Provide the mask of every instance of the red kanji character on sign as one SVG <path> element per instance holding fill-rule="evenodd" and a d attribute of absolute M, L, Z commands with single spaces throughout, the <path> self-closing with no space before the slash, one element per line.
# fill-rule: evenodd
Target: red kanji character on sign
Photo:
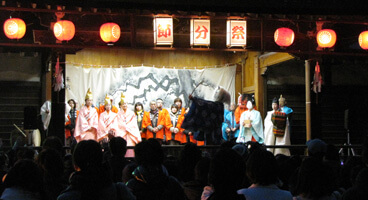
<path fill-rule="evenodd" d="M 167 38 L 167 37 L 171 35 L 171 29 L 169 24 L 168 23 L 166 29 L 159 24 L 158 27 L 158 38 L 163 37 Z"/>
<path fill-rule="evenodd" d="M 241 36 L 241 39 L 244 39 L 244 33 L 245 35 L 244 30 L 245 29 L 241 26 L 234 26 L 232 30 L 232 38 L 233 40 L 236 36 L 236 39 L 240 39 Z"/>
<path fill-rule="evenodd" d="M 202 33 L 203 33 L 202 39 L 206 39 L 208 31 L 208 30 L 205 26 L 201 26 L 204 28 L 202 30 L 201 28 L 198 24 L 198 28 L 194 31 L 197 33 L 199 33 L 197 37 L 195 38 L 197 39 L 201 37 Z"/>

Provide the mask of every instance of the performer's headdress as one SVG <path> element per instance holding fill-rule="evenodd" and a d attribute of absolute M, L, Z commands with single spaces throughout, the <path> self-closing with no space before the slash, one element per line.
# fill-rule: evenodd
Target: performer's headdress
<path fill-rule="evenodd" d="M 121 105 L 124 104 L 125 95 L 124 95 L 122 91 L 121 95 L 121 99 L 119 104 Z"/>
<path fill-rule="evenodd" d="M 238 102 L 238 106 L 241 108 L 245 108 L 247 103 L 248 97 L 248 95 L 244 93 L 245 94 L 240 94 L 239 92 Z"/>
<path fill-rule="evenodd" d="M 272 101 L 272 103 L 277 103 L 278 105 L 278 101 L 277 97 L 274 97 Z"/>
<path fill-rule="evenodd" d="M 248 97 L 248 101 L 252 101 L 250 102 L 254 105 L 256 105 L 255 96 L 254 94 L 249 94 Z"/>
<path fill-rule="evenodd" d="M 281 95 L 280 94 L 279 102 L 280 106 L 286 105 L 285 104 L 286 99 Z"/>
<path fill-rule="evenodd" d="M 281 94 L 279 100 L 280 101 L 285 101 L 285 99 Z"/>
<path fill-rule="evenodd" d="M 106 94 L 104 103 L 106 104 L 104 105 L 111 104 L 112 104 L 113 99 L 111 97 Z"/>
<path fill-rule="evenodd" d="M 89 88 L 86 94 L 85 99 L 86 100 L 92 100 L 93 98 L 92 92 L 91 92 L 90 88 Z"/>

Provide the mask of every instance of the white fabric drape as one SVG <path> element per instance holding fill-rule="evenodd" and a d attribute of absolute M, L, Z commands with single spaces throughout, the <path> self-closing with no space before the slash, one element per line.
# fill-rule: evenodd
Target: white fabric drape
<path fill-rule="evenodd" d="M 159 98 L 164 99 L 164 107 L 170 107 L 176 97 L 180 97 L 183 101 L 183 106 L 188 106 L 188 95 L 191 93 L 198 83 L 202 82 L 193 95 L 199 97 L 209 100 L 214 100 L 213 97 L 218 86 L 222 87 L 228 91 L 234 102 L 235 96 L 235 82 L 236 66 L 231 66 L 211 68 L 207 68 L 199 70 L 193 69 L 180 69 L 164 68 L 144 67 L 110 68 L 84 68 L 80 66 L 76 66 L 66 63 L 66 101 L 69 99 L 75 99 L 80 105 L 84 104 L 84 98 L 89 87 L 93 94 L 93 101 L 96 106 L 104 102 L 104 98 L 107 93 L 114 98 L 113 104 L 117 107 L 122 92 L 124 93 L 126 102 L 130 105 L 130 109 L 133 109 L 133 105 L 138 102 L 142 102 L 146 110 L 148 109 L 150 101 Z"/>

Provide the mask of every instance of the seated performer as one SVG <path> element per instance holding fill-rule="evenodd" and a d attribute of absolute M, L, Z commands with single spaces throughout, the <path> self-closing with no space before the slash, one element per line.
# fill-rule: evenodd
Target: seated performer
<path fill-rule="evenodd" d="M 162 144 L 164 136 L 164 131 L 165 119 L 163 115 L 161 114 L 157 108 L 156 101 L 152 100 L 150 103 L 150 110 L 149 112 L 145 112 L 143 117 L 142 128 L 146 128 L 146 139 L 154 138 L 156 139 Z"/>
<path fill-rule="evenodd" d="M 262 120 L 260 113 L 260 112 L 254 109 L 255 103 L 255 102 L 254 98 L 250 97 L 248 97 L 247 107 L 248 109 L 247 111 L 243 112 L 240 118 L 240 130 L 239 135 L 236 141 L 238 143 L 246 143 L 250 141 L 254 141 L 260 143 L 261 145 L 264 141 L 263 127 Z"/>
<path fill-rule="evenodd" d="M 289 133 L 285 131 L 286 125 L 285 117 L 286 119 L 285 113 L 283 118 L 273 116 L 279 112 L 278 103 L 278 101 L 276 97 L 275 97 L 272 102 L 272 111 L 268 111 L 266 117 L 264 121 L 264 126 L 265 144 L 268 145 L 290 145 L 290 140 L 288 140 L 288 135 Z M 275 155 L 279 154 L 283 154 L 289 156 L 290 156 L 290 152 L 289 149 L 283 148 L 270 148 L 267 150 L 271 152 Z M 281 122 L 284 125 L 280 126 Z"/>
<path fill-rule="evenodd" d="M 91 140 L 89 139 L 95 140 L 97 139 L 98 119 L 98 114 L 97 110 L 93 105 L 93 100 L 92 93 L 90 89 L 89 88 L 85 97 L 85 105 L 80 109 L 79 114 L 76 121 L 75 131 L 74 136 L 77 142 L 79 142 L 83 140 Z"/>
<path fill-rule="evenodd" d="M 104 105 L 104 112 L 100 114 L 99 121 L 98 131 L 98 135 L 97 140 L 100 141 L 104 140 L 104 142 L 108 142 L 109 138 L 116 136 L 119 131 L 117 114 L 113 112 L 112 113 L 111 107 L 112 109 L 112 99 L 107 95 L 106 94 Z"/>
<path fill-rule="evenodd" d="M 201 141 L 205 141 L 205 145 L 217 145 L 221 143 L 222 133 L 221 127 L 224 120 L 224 103 L 229 104 L 230 100 L 230 95 L 224 88 L 219 88 L 216 92 L 215 97 L 216 101 L 208 101 L 200 98 L 194 97 L 190 95 L 189 99 L 193 101 L 189 111 L 186 115 L 183 123 L 182 128 L 190 130 L 193 132 L 199 131 L 199 134 L 194 138 Z"/>
<path fill-rule="evenodd" d="M 238 136 L 239 132 L 239 124 L 236 123 L 235 116 L 235 111 L 236 105 L 233 103 L 231 103 L 229 112 L 225 116 L 225 120 L 223 123 L 222 127 L 223 139 L 226 141 L 235 141 Z"/>
<path fill-rule="evenodd" d="M 127 143 L 127 146 L 134 146 L 138 143 L 142 141 L 140 132 L 138 126 L 137 122 L 137 118 L 134 112 L 130 110 L 128 110 L 128 105 L 126 101 L 125 103 L 123 92 L 121 95 L 121 100 L 119 103 L 120 110 L 118 113 L 118 125 L 120 130 L 118 134 L 115 136 L 119 136 L 125 139 Z M 126 157 L 134 157 L 134 150 L 132 149 L 128 149 L 126 155 Z"/>

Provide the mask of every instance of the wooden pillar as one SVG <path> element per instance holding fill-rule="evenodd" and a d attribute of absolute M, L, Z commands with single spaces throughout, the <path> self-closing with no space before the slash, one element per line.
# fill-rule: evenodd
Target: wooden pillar
<path fill-rule="evenodd" d="M 254 60 L 254 78 L 255 94 L 256 105 L 259 112 L 263 114 L 264 112 L 263 107 L 263 97 L 264 91 L 263 82 L 263 78 L 260 74 L 261 69 L 260 68 L 259 56 L 256 56 Z"/>
<path fill-rule="evenodd" d="M 310 93 L 311 89 L 310 82 L 311 84 L 310 75 L 310 60 L 305 60 L 305 85 L 306 103 L 306 141 L 310 140 L 311 138 L 311 102 Z"/>

